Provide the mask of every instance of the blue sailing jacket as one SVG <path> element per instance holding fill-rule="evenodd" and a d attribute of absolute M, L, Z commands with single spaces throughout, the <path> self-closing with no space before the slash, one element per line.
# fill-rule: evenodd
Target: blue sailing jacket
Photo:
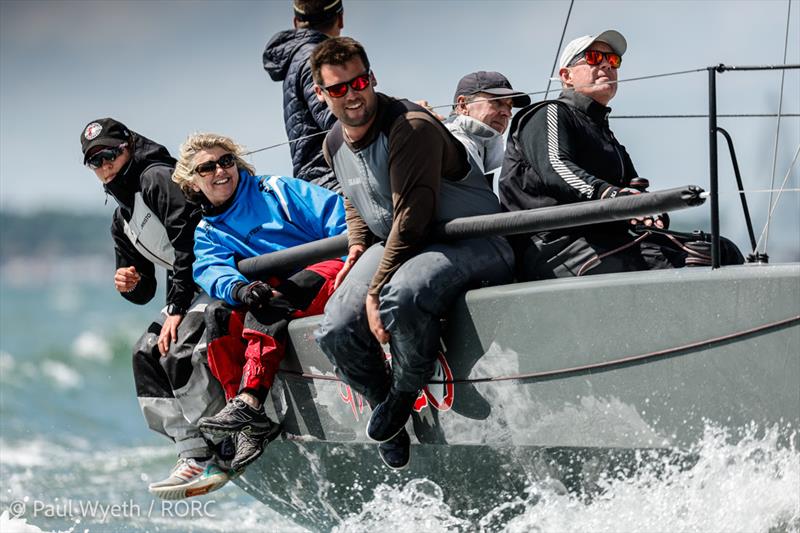
<path fill-rule="evenodd" d="M 323 188 L 296 178 L 276 176 L 253 176 L 244 170 L 240 170 L 240 180 L 233 199 L 226 204 L 221 212 L 215 211 L 213 215 L 205 213 L 195 232 L 193 275 L 196 283 L 214 298 L 223 300 L 232 305 L 237 305 L 233 292 L 237 283 L 250 281 L 237 270 L 237 261 L 338 235 L 346 231 L 345 214 L 342 197 Z"/>

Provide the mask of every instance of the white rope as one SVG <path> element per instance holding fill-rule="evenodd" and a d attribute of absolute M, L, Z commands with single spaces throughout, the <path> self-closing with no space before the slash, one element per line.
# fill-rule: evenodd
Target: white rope
<path fill-rule="evenodd" d="M 764 189 L 742 190 L 743 191 L 736 190 L 732 190 L 720 191 L 726 193 L 737 194 L 748 193 L 771 193 L 794 192 L 800 192 L 800 188 L 786 188 L 784 189 Z"/>
<path fill-rule="evenodd" d="M 778 116 L 776 123 L 776 129 L 771 177 L 770 188 L 774 188 L 774 183 L 779 143 L 779 138 L 783 97 L 784 92 L 785 70 L 781 71 L 781 82 L 779 98 Z M 789 34 L 791 6 L 792 0 L 788 0 L 786 28 L 785 33 L 785 40 L 783 62 L 785 64 L 788 51 L 788 38 Z M 764 253 L 766 256 L 768 247 L 769 235 L 769 228 L 771 217 L 767 219 L 765 230 L 766 234 L 764 244 Z M 770 196 L 770 214 L 772 211 L 772 196 Z M 775 202 L 777 205 L 777 197 Z"/>
<path fill-rule="evenodd" d="M 798 154 L 800 154 L 800 144 L 797 149 L 784 178 L 780 189 L 773 205 L 771 204 L 766 225 L 759 238 L 756 244 L 755 250 L 758 250 L 761 241 L 765 234 L 768 230 L 773 214 L 793 168 L 798 158 Z M 766 245 L 764 249 L 766 255 Z"/>

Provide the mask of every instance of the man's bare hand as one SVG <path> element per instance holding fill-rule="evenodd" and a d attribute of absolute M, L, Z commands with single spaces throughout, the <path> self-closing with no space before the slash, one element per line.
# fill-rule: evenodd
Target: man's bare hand
<path fill-rule="evenodd" d="M 158 347 L 162 356 L 166 355 L 171 344 L 177 341 L 177 329 L 182 320 L 183 316 L 181 315 L 168 315 L 168 316 L 163 325 L 158 340 Z"/>
<path fill-rule="evenodd" d="M 117 269 L 114 276 L 115 288 L 121 293 L 132 292 L 141 279 L 141 277 L 134 266 L 130 266 Z"/>
<path fill-rule="evenodd" d="M 434 117 L 441 121 L 444 121 L 446 117 L 441 115 L 435 111 L 428 101 L 423 99 L 424 100 L 419 100 L 415 101 L 416 104 L 421 106 L 431 113 Z"/>
<path fill-rule="evenodd" d="M 385 330 L 380 317 L 379 306 L 379 296 L 367 295 L 365 304 L 366 306 L 366 312 L 370 329 L 372 333 L 379 342 L 384 344 L 390 341 L 390 334 Z"/>
<path fill-rule="evenodd" d="M 364 253 L 365 249 L 364 245 L 357 244 L 350 247 L 348 255 L 344 263 L 344 265 L 337 275 L 334 284 L 334 290 L 338 288 L 348 273 L 360 256 Z"/>

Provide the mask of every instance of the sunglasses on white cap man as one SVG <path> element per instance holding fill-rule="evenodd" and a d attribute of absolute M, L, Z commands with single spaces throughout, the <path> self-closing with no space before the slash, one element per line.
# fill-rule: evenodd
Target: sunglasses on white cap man
<path fill-rule="evenodd" d="M 621 63 L 621 58 L 627 48 L 627 42 L 623 35 L 617 31 L 613 30 L 607 30 L 597 35 L 588 35 L 576 38 L 567 44 L 560 57 L 559 64 L 559 69 L 568 67 L 595 42 L 602 42 L 607 44 L 619 57 L 616 61 L 609 60 L 614 68 L 618 68 Z M 591 64 L 593 63 L 586 60 Z"/>

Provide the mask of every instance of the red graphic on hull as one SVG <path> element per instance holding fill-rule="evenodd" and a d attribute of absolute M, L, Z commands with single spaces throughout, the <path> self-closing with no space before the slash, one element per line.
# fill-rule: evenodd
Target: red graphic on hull
<path fill-rule="evenodd" d="M 346 403 L 350 405 L 356 421 L 359 421 L 359 414 L 363 414 L 364 410 L 364 403 L 363 398 L 360 394 L 354 393 L 349 385 L 339 382 L 338 385 L 339 393 L 342 400 Z"/>
<path fill-rule="evenodd" d="M 427 406 L 440 411 L 447 411 L 452 407 L 454 399 L 454 393 L 453 374 L 442 351 L 437 354 L 434 372 L 431 379 L 437 383 L 429 383 L 423 388 L 415 402 L 413 409 L 419 413 Z M 364 411 L 364 400 L 361 394 L 354 393 L 349 385 L 339 382 L 338 387 L 340 398 L 351 407 L 355 420 L 359 420 Z M 391 364 L 391 354 L 385 354 L 386 360 Z"/>
<path fill-rule="evenodd" d="M 440 351 L 437 356 L 434 373 L 432 377 L 432 381 L 441 382 L 445 383 L 429 383 L 423 388 L 414 405 L 414 411 L 419 413 L 425 406 L 429 405 L 433 408 L 440 411 L 447 411 L 453 406 L 454 394 L 453 374 L 443 353 Z"/>

